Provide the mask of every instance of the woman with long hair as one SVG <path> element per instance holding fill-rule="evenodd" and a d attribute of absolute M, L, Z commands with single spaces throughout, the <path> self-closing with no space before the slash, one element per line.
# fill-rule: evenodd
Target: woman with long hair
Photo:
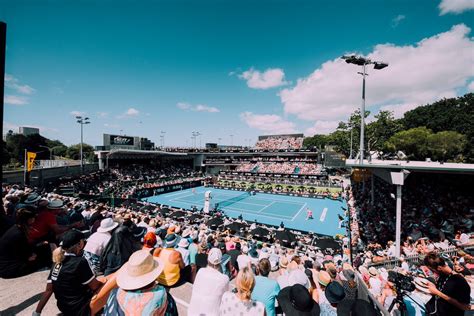
<path fill-rule="evenodd" d="M 255 284 L 255 277 L 252 271 L 249 267 L 244 267 L 238 274 L 235 281 L 236 287 L 233 291 L 224 293 L 222 297 L 219 315 L 253 315 L 257 316 L 262 315 L 266 315 L 263 303 L 252 300 L 251 297 Z"/>

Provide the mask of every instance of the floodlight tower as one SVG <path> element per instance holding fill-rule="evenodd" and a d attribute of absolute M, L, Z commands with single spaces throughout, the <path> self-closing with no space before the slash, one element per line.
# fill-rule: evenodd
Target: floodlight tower
<path fill-rule="evenodd" d="M 90 122 L 88 117 L 83 118 L 82 116 L 76 116 L 77 122 L 81 127 L 81 133 L 80 152 L 80 157 L 81 173 L 83 173 L 83 125 L 89 124 L 92 122 Z"/>

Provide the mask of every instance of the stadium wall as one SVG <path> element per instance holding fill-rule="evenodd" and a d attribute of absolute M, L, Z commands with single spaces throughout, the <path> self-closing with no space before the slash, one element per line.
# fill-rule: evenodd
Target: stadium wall
<path fill-rule="evenodd" d="M 30 184 L 33 186 L 43 186 L 46 182 L 58 179 L 58 178 L 66 176 L 75 176 L 81 174 L 81 169 L 80 164 L 76 166 L 69 166 L 50 168 L 32 169 L 30 176 Z M 23 183 L 24 175 L 24 171 L 7 171 L 3 173 L 3 184 L 14 184 Z M 98 164 L 84 164 L 84 173 L 90 173 L 98 170 Z"/>

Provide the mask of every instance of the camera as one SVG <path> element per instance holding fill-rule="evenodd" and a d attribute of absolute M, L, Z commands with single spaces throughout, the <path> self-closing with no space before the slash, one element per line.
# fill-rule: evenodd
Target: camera
<path fill-rule="evenodd" d="M 411 292 L 415 290 L 415 285 L 411 282 L 414 280 L 413 277 L 407 276 L 397 272 L 393 271 L 389 271 L 388 274 L 388 280 L 393 283 L 395 284 L 395 288 L 397 292 L 401 290 L 409 292 Z"/>

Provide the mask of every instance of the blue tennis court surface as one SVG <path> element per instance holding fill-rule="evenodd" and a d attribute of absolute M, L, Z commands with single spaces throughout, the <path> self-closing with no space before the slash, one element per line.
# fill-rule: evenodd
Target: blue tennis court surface
<path fill-rule="evenodd" d="M 336 201 L 328 199 L 319 199 L 258 193 L 253 197 L 244 192 L 203 187 L 197 187 L 194 194 L 190 189 L 149 197 L 142 200 L 150 202 L 162 204 L 180 208 L 189 209 L 194 205 L 200 210 L 204 205 L 204 192 L 211 191 L 212 200 L 210 204 L 211 208 L 217 203 L 221 204 L 219 208 L 230 217 L 237 218 L 240 214 L 246 220 L 278 226 L 283 221 L 285 227 L 325 235 L 333 236 L 337 234 L 346 234 L 345 228 L 339 228 L 339 221 L 338 214 L 344 216 L 344 211 L 342 207 L 347 208 L 346 201 Z M 306 220 L 307 208 L 313 211 L 313 220 Z"/>

